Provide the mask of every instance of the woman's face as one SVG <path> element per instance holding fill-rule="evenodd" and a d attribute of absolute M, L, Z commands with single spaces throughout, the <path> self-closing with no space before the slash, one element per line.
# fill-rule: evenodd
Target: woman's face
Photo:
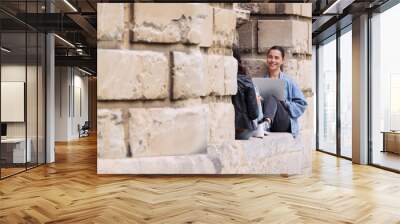
<path fill-rule="evenodd" d="M 283 63 L 283 60 L 281 52 L 278 50 L 272 49 L 274 50 L 270 50 L 267 56 L 267 66 L 270 71 L 280 69 L 280 67 Z"/>

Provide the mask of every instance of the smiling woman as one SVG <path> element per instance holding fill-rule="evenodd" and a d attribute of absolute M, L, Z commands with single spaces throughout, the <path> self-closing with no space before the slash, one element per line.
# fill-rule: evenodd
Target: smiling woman
<path fill-rule="evenodd" d="M 302 92 L 295 82 L 286 74 L 282 70 L 285 57 L 285 50 L 279 46 L 274 46 L 267 50 L 267 74 L 264 76 L 268 79 L 279 79 L 285 81 L 284 99 L 282 100 L 278 99 L 276 95 L 270 95 L 264 98 L 263 103 L 263 111 L 264 117 L 270 132 L 290 132 L 295 138 L 299 133 L 299 125 L 297 120 L 304 112 L 307 106 L 307 102 Z"/>

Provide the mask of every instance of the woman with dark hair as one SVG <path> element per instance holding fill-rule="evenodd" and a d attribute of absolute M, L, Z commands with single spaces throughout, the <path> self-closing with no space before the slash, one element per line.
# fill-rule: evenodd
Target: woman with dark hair
<path fill-rule="evenodd" d="M 298 119 L 304 112 L 307 106 L 307 103 L 302 92 L 295 82 L 286 74 L 282 70 L 285 56 L 285 52 L 283 48 L 279 46 L 272 46 L 267 52 L 267 73 L 264 78 L 273 79 L 281 79 L 285 81 L 285 98 L 282 102 L 272 95 L 263 100 L 263 113 L 264 119 L 269 127 L 269 131 L 274 132 L 290 132 L 295 138 L 298 134 L 299 130 Z"/>
<path fill-rule="evenodd" d="M 238 90 L 236 95 L 232 96 L 232 102 L 234 106 L 235 112 L 235 139 L 248 140 L 254 133 L 257 127 L 257 125 L 253 120 L 257 119 L 259 115 L 259 109 L 258 107 L 255 89 L 253 83 L 251 79 L 247 74 L 246 70 L 242 65 L 241 59 L 238 48 L 233 48 L 233 54 L 234 58 L 238 61 L 238 71 L 237 78 Z"/>

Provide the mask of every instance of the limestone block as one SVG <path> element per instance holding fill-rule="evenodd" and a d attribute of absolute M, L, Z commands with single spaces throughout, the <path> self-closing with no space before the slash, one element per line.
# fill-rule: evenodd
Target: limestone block
<path fill-rule="evenodd" d="M 287 48 L 291 48 L 293 53 L 302 53 L 311 54 L 312 49 L 311 42 L 311 22 L 292 20 L 258 20 L 258 52 L 264 54 L 271 47 L 275 45 L 279 45 Z"/>
<path fill-rule="evenodd" d="M 266 73 L 267 72 L 266 59 L 247 58 L 243 58 L 242 61 L 243 66 L 247 69 L 248 74 L 253 77 L 263 77 Z"/>
<path fill-rule="evenodd" d="M 97 138 L 97 142 L 98 158 L 123 158 L 127 157 L 127 150 L 126 145 L 124 139 L 125 135 L 124 128 L 123 124 L 122 111 L 118 109 L 99 109 L 97 117 L 97 132 L 98 130 Z"/>
<path fill-rule="evenodd" d="M 212 25 L 213 21 L 212 14 L 212 9 L 206 4 L 190 4 L 166 3 L 162 4 L 156 3 L 134 3 L 133 22 L 134 25 L 131 37 L 132 41 L 139 42 L 164 43 L 179 43 L 200 44 L 200 46 L 210 46 L 212 42 Z"/>
<path fill-rule="evenodd" d="M 297 15 L 311 18 L 312 16 L 312 4 L 310 3 L 241 3 L 238 5 L 240 9 L 249 10 L 252 14 L 271 15 Z"/>
<path fill-rule="evenodd" d="M 219 46 L 226 47 L 231 47 L 233 43 L 234 39 L 236 24 L 236 15 L 234 11 L 232 10 L 220 8 L 214 8 L 214 36 L 213 38 L 214 44 Z"/>
<path fill-rule="evenodd" d="M 303 163 L 305 162 L 302 157 L 304 149 L 300 139 L 295 139 L 288 133 L 271 133 L 271 135 L 262 139 L 252 138 L 249 140 L 229 142 L 226 142 L 219 145 L 210 145 L 207 149 L 207 153 L 211 159 L 213 157 L 214 164 L 218 164 L 219 168 L 221 174 L 232 174 L 236 173 L 243 174 L 298 174 L 302 173 Z"/>
<path fill-rule="evenodd" d="M 201 96 L 205 96 L 207 85 L 204 69 L 203 60 L 201 53 L 197 51 L 188 53 L 174 51 L 172 55 L 173 55 L 173 99 L 184 99 L 193 98 Z"/>
<path fill-rule="evenodd" d="M 237 60 L 232 56 L 224 56 L 224 81 L 225 91 L 225 95 L 235 95 L 237 92 L 237 80 L 238 64 Z"/>
<path fill-rule="evenodd" d="M 169 85 L 169 73 L 168 60 L 165 54 L 156 52 L 146 51 L 116 50 L 108 49 L 98 49 L 97 57 L 98 59 L 97 65 L 98 71 L 98 99 L 103 100 L 149 99 L 166 99 L 169 95 L 168 91 Z"/>
<path fill-rule="evenodd" d="M 124 28 L 124 4 L 120 3 L 99 3 L 97 6 L 97 40 L 114 40 L 121 41 L 122 39 Z"/>
<path fill-rule="evenodd" d="M 234 2 L 234 11 L 236 15 L 236 27 L 238 27 L 242 25 L 250 20 L 250 11 L 248 10 L 244 10 L 237 7 L 236 6 Z"/>
<path fill-rule="evenodd" d="M 300 88 L 309 88 L 313 87 L 314 83 L 314 79 L 312 71 L 312 64 L 311 60 L 306 60 L 308 59 L 301 60 L 294 58 L 289 58 L 291 59 L 286 59 L 286 61 L 284 65 L 284 71 L 288 74 L 290 74 L 292 78 L 296 81 Z"/>
<path fill-rule="evenodd" d="M 310 18 L 312 17 L 311 9 L 313 4 L 309 3 L 259 3 L 258 12 L 256 12 L 262 14 L 283 15 L 297 15 Z"/>
<path fill-rule="evenodd" d="M 206 154 L 197 154 L 199 155 L 176 156 L 143 157 L 139 158 L 115 159 L 98 159 L 97 170 L 97 174 L 214 174 L 218 173 L 214 163 Z"/>
<path fill-rule="evenodd" d="M 242 52 L 246 53 L 250 53 L 255 52 L 257 48 L 256 44 L 257 23 L 258 22 L 254 20 L 250 20 L 238 28 L 239 42 L 239 47 L 241 51 Z"/>
<path fill-rule="evenodd" d="M 208 106 L 193 106 L 186 108 L 133 108 L 129 110 L 130 115 L 129 124 L 129 139 L 131 152 L 133 157 L 154 156 L 160 156 L 183 155 L 199 153 L 205 152 L 208 139 L 208 124 L 207 120 Z"/>
<path fill-rule="evenodd" d="M 214 143 L 225 141 L 230 141 L 234 140 L 235 136 L 235 125 L 234 127 L 235 120 L 234 109 L 232 103 L 210 103 L 209 106 L 210 107 L 209 114 L 209 123 L 210 127 L 209 132 L 209 142 Z"/>
<path fill-rule="evenodd" d="M 220 55 L 212 54 L 206 56 L 207 72 L 207 93 L 209 93 L 215 95 L 220 95 L 220 96 L 225 94 L 225 84 L 224 63 L 224 56 Z"/>

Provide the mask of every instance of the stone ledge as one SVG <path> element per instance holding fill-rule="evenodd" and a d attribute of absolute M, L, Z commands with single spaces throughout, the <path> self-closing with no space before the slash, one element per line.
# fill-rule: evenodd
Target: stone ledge
<path fill-rule="evenodd" d="M 203 154 L 195 154 L 183 156 L 164 156 L 135 158 L 113 159 L 98 159 L 98 173 L 101 174 L 291 174 L 300 174 L 309 173 L 311 164 L 304 164 L 304 161 L 311 161 L 311 160 L 303 158 L 311 153 L 305 153 L 306 150 L 301 142 L 302 140 L 298 138 L 294 139 L 289 133 L 271 133 L 271 135 L 261 139 L 257 139 L 253 138 L 247 141 L 237 141 L 227 142 L 217 145 L 210 145 L 207 149 L 207 153 Z"/>

